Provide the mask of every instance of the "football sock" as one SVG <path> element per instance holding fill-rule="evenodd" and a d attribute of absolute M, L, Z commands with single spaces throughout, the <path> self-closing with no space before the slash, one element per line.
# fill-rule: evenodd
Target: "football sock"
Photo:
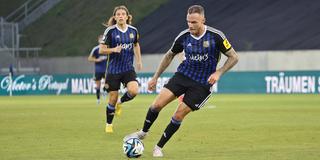
<path fill-rule="evenodd" d="M 146 117 L 142 131 L 144 132 L 148 132 L 150 127 L 152 126 L 153 122 L 157 119 L 159 112 L 153 109 L 153 107 L 151 106 L 148 111 Z"/>
<path fill-rule="evenodd" d="M 108 104 L 108 106 L 106 108 L 106 115 L 107 119 L 106 117 L 106 123 L 111 124 L 112 124 L 113 118 L 114 118 L 115 110 L 115 106 L 114 106 L 110 104 Z"/>
<path fill-rule="evenodd" d="M 127 91 L 121 98 L 120 101 L 122 103 L 132 100 L 135 96 L 130 95 Z"/>
<path fill-rule="evenodd" d="M 165 130 L 160 140 L 157 144 L 157 146 L 159 146 L 160 148 L 164 148 L 163 147 L 166 143 L 171 137 L 179 128 L 181 124 L 181 121 L 179 121 L 175 119 L 172 117 L 171 121 Z"/>
<path fill-rule="evenodd" d="M 96 88 L 96 95 L 97 99 L 100 99 L 100 88 Z"/>

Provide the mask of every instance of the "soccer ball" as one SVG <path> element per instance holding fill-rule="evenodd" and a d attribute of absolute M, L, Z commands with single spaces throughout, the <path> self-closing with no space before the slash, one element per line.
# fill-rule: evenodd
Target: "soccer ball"
<path fill-rule="evenodd" d="M 130 138 L 126 140 L 123 144 L 123 150 L 125 155 L 129 158 L 136 158 L 140 157 L 143 153 L 144 149 L 144 145 L 140 139 L 136 138 Z"/>

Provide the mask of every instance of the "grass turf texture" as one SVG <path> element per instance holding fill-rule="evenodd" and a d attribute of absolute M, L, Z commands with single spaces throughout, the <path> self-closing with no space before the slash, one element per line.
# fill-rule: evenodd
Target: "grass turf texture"
<path fill-rule="evenodd" d="M 319 95 L 226 95 L 218 94 L 211 98 L 205 107 L 199 111 L 189 114 L 183 122 L 181 127 L 164 148 L 165 159 L 175 160 L 193 159 L 246 160 L 250 159 L 261 160 L 273 159 L 308 160 L 318 159 L 320 155 L 320 102 Z M 2 160 L 13 159 L 60 159 L 127 159 L 122 152 L 122 138 L 126 135 L 141 128 L 148 108 L 155 96 L 139 95 L 134 101 L 124 104 L 122 116 L 114 119 L 114 134 L 104 134 L 105 120 L 105 104 L 95 105 L 95 95 L 87 96 L 34 96 L 0 97 L 0 156 Z M 145 151 L 141 159 L 152 159 L 152 150 L 168 123 L 178 104 L 176 100 L 161 112 L 158 119 L 152 127 L 149 135 L 145 141 Z"/>

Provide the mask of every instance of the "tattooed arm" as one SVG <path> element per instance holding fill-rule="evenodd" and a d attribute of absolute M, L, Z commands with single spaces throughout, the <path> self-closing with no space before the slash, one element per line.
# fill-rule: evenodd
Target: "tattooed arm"
<path fill-rule="evenodd" d="M 157 70 L 154 75 L 152 79 L 149 81 L 148 85 L 148 89 L 151 90 L 155 90 L 157 82 L 157 80 L 160 76 L 162 74 L 172 61 L 174 57 L 177 54 L 173 53 L 170 49 L 163 57 L 161 61 L 159 66 L 158 66 Z"/>
<path fill-rule="evenodd" d="M 237 54 L 233 48 L 231 49 L 225 53 L 223 54 L 229 58 L 227 60 L 222 67 L 217 70 L 213 74 L 212 73 L 208 79 L 209 84 L 213 85 L 214 84 L 220 79 L 221 75 L 222 75 L 233 67 L 238 62 L 239 58 Z"/>

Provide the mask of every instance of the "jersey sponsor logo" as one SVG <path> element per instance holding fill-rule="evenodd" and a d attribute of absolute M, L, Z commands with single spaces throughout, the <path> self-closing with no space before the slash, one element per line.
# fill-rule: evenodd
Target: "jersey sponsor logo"
<path fill-rule="evenodd" d="M 118 44 L 120 45 L 122 49 L 129 50 L 131 50 L 133 47 L 133 43 L 125 44 L 127 43 L 123 44 Z"/>
<path fill-rule="evenodd" d="M 210 47 L 209 46 L 209 41 L 204 41 L 203 43 L 203 47 L 206 48 Z"/>
<path fill-rule="evenodd" d="M 192 55 L 189 55 L 190 60 L 201 62 L 203 61 L 207 61 L 208 59 L 208 53 L 203 55 L 198 54 L 194 55 L 190 54 Z"/>
<path fill-rule="evenodd" d="M 231 47 L 231 45 L 227 39 L 226 38 L 223 42 L 223 44 L 226 49 L 230 49 Z"/>
<path fill-rule="evenodd" d="M 134 38 L 134 34 L 132 33 L 129 34 L 130 39 L 133 39 Z"/>

